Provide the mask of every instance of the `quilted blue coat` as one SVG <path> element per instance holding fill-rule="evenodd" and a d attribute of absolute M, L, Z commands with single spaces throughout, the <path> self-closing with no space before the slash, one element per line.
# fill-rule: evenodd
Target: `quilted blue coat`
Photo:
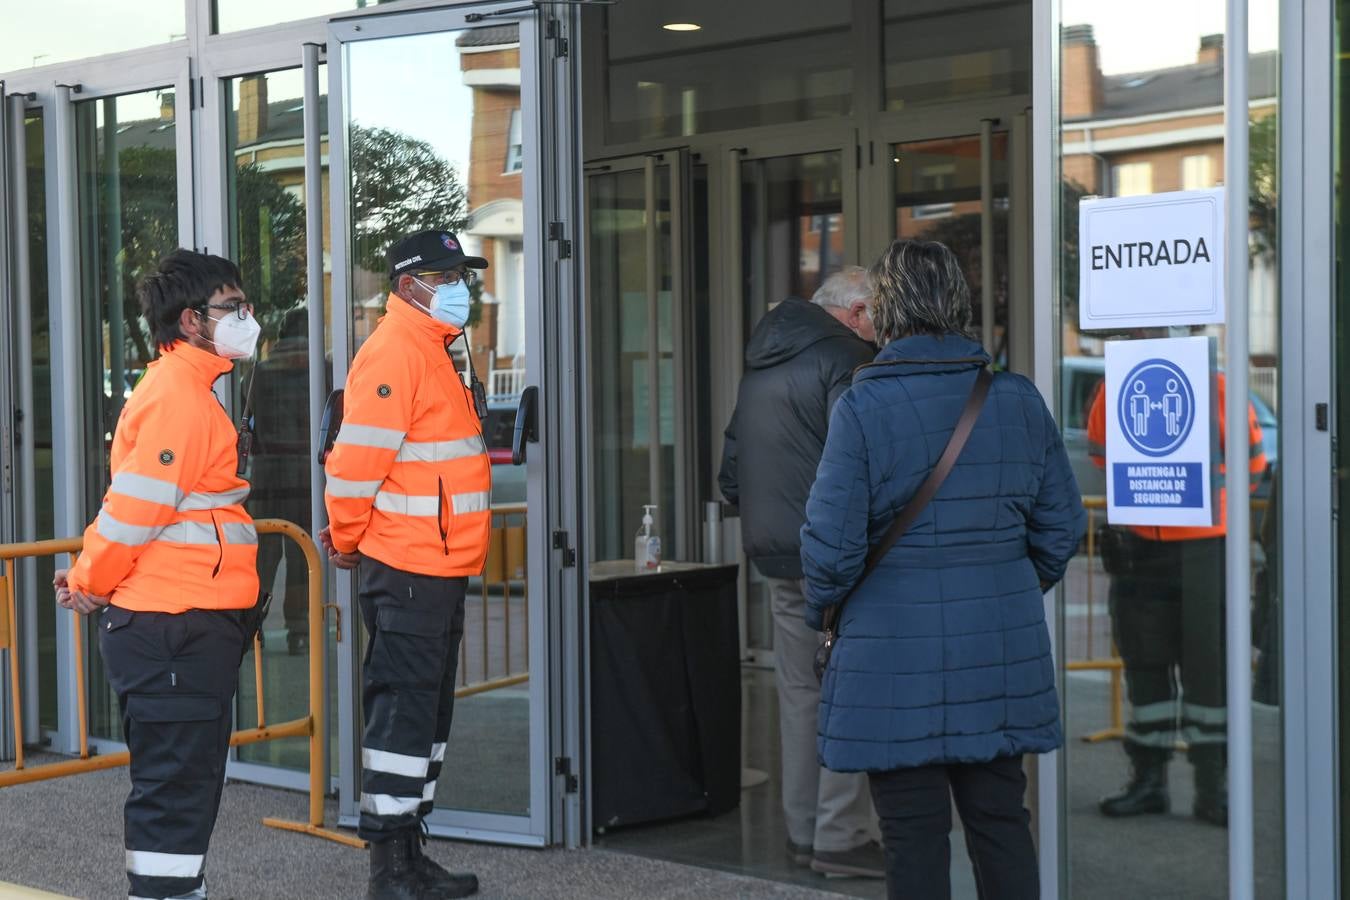
<path fill-rule="evenodd" d="M 996 374 L 974 430 L 949 477 L 903 538 L 845 604 L 819 707 L 818 749 L 822 764 L 835 771 L 882 771 L 933 764 L 983 762 L 999 757 L 1053 750 L 1062 740 L 1054 669 L 1041 589 L 1060 580 L 1086 529 L 1086 516 L 1057 425 L 1032 382 L 1013 373 Z M 976 341 L 952 335 L 910 337 L 891 342 L 871 364 L 862 368 L 836 405 L 801 533 L 808 624 L 820 629 L 824 610 L 842 599 L 861 575 L 869 545 L 876 543 L 937 462 L 971 392 L 977 372 L 990 358 Z"/>

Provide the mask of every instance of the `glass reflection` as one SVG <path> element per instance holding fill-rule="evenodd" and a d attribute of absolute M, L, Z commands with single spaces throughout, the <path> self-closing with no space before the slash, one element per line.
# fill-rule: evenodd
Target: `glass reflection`
<path fill-rule="evenodd" d="M 34 507 L 37 540 L 55 538 L 51 386 L 51 355 L 47 267 L 46 204 L 44 118 L 41 110 L 33 110 L 24 118 L 25 154 L 24 166 L 28 213 L 27 228 L 33 400 L 31 409 L 25 410 L 24 427 L 31 429 L 34 449 L 34 469 L 36 480 L 29 495 Z M 38 698 L 37 728 L 54 730 L 57 726 L 56 608 L 45 591 L 37 590 L 35 604 L 37 622 Z M 35 586 L 49 584 L 55 569 L 56 558 L 45 557 L 35 560 L 34 577 L 28 583 Z"/>
<path fill-rule="evenodd" d="M 179 246 L 175 94 L 166 89 L 75 103 L 81 275 L 81 305 L 83 313 L 84 397 L 85 520 L 93 520 L 108 484 L 111 440 L 121 409 L 154 353 L 136 298 L 136 284 L 167 253 Z M 90 735 L 120 740 L 121 725 L 115 698 L 105 679 L 96 639 L 89 641 Z"/>
<path fill-rule="evenodd" d="M 658 529 L 662 535 L 673 535 L 675 486 L 674 452 L 675 430 L 670 241 L 670 166 L 655 166 L 654 192 L 649 201 L 642 169 L 589 176 L 590 278 L 592 400 L 598 444 L 594 469 L 597 513 L 593 521 L 596 560 L 632 559 L 632 538 L 640 524 L 643 503 L 657 503 Z M 649 321 L 647 227 L 649 214 L 657 230 L 657 321 Z M 657 330 L 658 437 L 655 449 L 651 440 L 649 334 L 654 326 Z M 657 455 L 661 496 L 651 500 L 652 453 Z"/>
<path fill-rule="evenodd" d="M 978 0 L 885 0 L 884 33 L 886 108 L 891 111 L 965 100 L 1030 93 L 1032 5 L 1024 0 L 989 4 Z"/>
<path fill-rule="evenodd" d="M 938 241 L 950 247 L 961 262 L 972 297 L 977 332 L 982 326 L 982 230 L 981 137 L 972 136 L 898 144 L 891 147 L 894 171 L 895 237 Z M 994 277 L 993 282 L 994 318 L 993 340 L 987 349 L 997 363 L 1006 365 L 1009 285 L 1008 232 L 1009 198 L 1008 173 L 1008 133 L 996 131 L 991 138 Z"/>
<path fill-rule="evenodd" d="M 465 378 L 470 364 L 489 390 L 489 413 L 483 425 L 492 463 L 493 541 L 484 577 L 470 580 L 450 747 L 457 764 L 444 767 L 435 798 L 439 807 L 524 815 L 530 812 L 528 598 L 525 574 L 527 518 L 524 468 L 511 465 L 508 421 L 513 421 L 526 370 L 523 172 L 533 149 L 523 141 L 520 66 L 519 27 L 510 23 L 483 28 L 364 41 L 346 45 L 348 183 L 352 353 L 368 338 L 385 307 L 390 287 L 386 250 L 398 237 L 428 228 L 442 228 L 458 234 L 466 254 L 485 257 L 491 265 L 473 286 L 467 339 L 451 347 L 457 365 Z"/>
<path fill-rule="evenodd" d="M 233 162 L 227 174 L 230 256 L 237 261 L 262 334 L 255 364 L 236 372 L 234 383 L 236 409 L 242 409 L 245 395 L 250 389 L 256 435 L 251 455 L 249 512 L 256 518 L 279 518 L 294 522 L 311 533 L 308 302 L 303 116 L 304 94 L 301 69 L 234 78 L 227 82 L 226 158 Z M 308 592 L 307 565 L 297 543 L 278 535 L 260 535 L 258 553 L 259 582 L 274 595 L 263 629 L 262 704 L 267 722 L 284 722 L 303 716 L 307 710 Z M 307 744 L 299 740 L 255 744 L 238 749 L 238 759 L 303 769 L 308 767 Z M 255 664 L 251 651 L 244 661 L 238 699 L 238 718 L 241 728 L 257 723 Z M 326 97 L 320 96 L 321 159 L 326 159 Z M 327 167 L 320 168 L 323 198 L 328 199 Z M 323 211 L 324 249 L 328 249 L 327 208 Z M 331 363 L 325 367 L 325 396 L 331 379 Z M 323 296 L 327 304 L 329 273 L 325 271 Z M 327 84 L 322 66 L 318 83 Z"/>
<path fill-rule="evenodd" d="M 661 4 L 625 3 L 606 9 L 604 21 L 608 92 L 606 138 L 609 144 L 850 115 L 853 110 L 853 62 L 851 58 L 851 11 L 848 3 L 812 3 L 805 0 L 745 0 L 730 4 L 702 0 L 680 4 L 680 19 L 699 28 L 676 32 L 662 27 L 671 20 Z"/>
<path fill-rule="evenodd" d="M 1141 329 L 1119 334 L 1078 331 L 1078 205 L 1085 196 L 1133 196 L 1217 186 L 1223 184 L 1223 2 L 1212 0 L 1180 7 L 1159 0 L 1118 8 L 1082 0 L 1065 0 L 1062 6 L 1061 57 L 1062 153 L 1060 220 L 1061 347 L 1060 418 L 1076 475 L 1094 518 L 1088 542 L 1066 578 L 1063 596 L 1067 777 L 1068 886 L 1071 897 L 1227 896 L 1227 719 L 1223 630 L 1225 537 L 1222 525 L 1205 531 L 1110 526 L 1105 520 L 1101 413 L 1104 341 L 1169 336 L 1169 329 Z M 1253 4 L 1251 56 L 1252 198 L 1251 335 L 1249 412 L 1254 451 L 1248 470 L 1225 477 L 1234 502 L 1251 502 L 1254 539 L 1254 729 L 1257 892 L 1264 897 L 1283 893 L 1278 660 L 1278 517 L 1268 512 L 1279 466 L 1278 309 L 1274 198 L 1277 35 Z M 1223 352 L 1223 329 L 1171 329 L 1212 335 Z M 1149 864 L 1121 866 L 1122 852 Z M 1219 384 L 1230 361 L 1219 358 Z"/>

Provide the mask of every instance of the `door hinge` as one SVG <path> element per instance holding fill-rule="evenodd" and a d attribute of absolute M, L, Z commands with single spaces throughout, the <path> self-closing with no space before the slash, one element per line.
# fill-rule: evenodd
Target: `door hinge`
<path fill-rule="evenodd" d="M 569 46 L 568 39 L 562 35 L 561 22 L 557 19 L 549 19 L 546 28 L 546 39 L 555 41 L 555 58 L 560 58 L 567 57 L 569 52 Z"/>
<path fill-rule="evenodd" d="M 570 545 L 570 537 L 567 531 L 563 530 L 557 530 L 553 532 L 552 541 L 552 545 L 553 549 L 562 551 L 562 566 L 566 568 L 576 567 L 576 554 L 574 550 Z"/>
<path fill-rule="evenodd" d="M 567 259 L 571 257 L 572 247 L 571 241 L 565 238 L 565 231 L 563 223 L 555 221 L 548 224 L 548 241 L 558 243 L 558 259 Z"/>
<path fill-rule="evenodd" d="M 579 780 L 577 775 L 572 772 L 572 762 L 570 757 L 556 757 L 554 761 L 554 767 L 555 775 L 565 778 L 565 793 L 572 794 L 577 793 L 579 788 Z"/>

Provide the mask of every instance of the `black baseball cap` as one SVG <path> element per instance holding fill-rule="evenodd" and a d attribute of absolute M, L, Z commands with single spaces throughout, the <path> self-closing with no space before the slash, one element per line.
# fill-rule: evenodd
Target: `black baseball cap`
<path fill-rule="evenodd" d="M 391 279 L 408 272 L 419 271 L 430 272 L 451 270 L 461 265 L 482 270 L 488 267 L 488 261 L 482 257 L 466 256 L 456 235 L 446 230 L 427 230 L 412 234 L 392 244 L 388 252 Z"/>

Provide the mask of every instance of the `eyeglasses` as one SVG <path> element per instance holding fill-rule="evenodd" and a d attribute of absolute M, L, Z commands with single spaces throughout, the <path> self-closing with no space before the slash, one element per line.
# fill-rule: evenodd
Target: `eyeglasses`
<path fill-rule="evenodd" d="M 230 303 L 220 304 L 205 304 L 203 308 L 219 310 L 235 313 L 240 320 L 246 319 L 253 309 L 253 303 L 246 301 L 235 301 Z"/>
<path fill-rule="evenodd" d="M 448 271 L 427 272 L 419 273 L 416 277 L 431 284 L 437 284 L 456 285 L 462 281 L 468 286 L 472 287 L 478 281 L 478 273 L 472 270 L 446 270 Z"/>

